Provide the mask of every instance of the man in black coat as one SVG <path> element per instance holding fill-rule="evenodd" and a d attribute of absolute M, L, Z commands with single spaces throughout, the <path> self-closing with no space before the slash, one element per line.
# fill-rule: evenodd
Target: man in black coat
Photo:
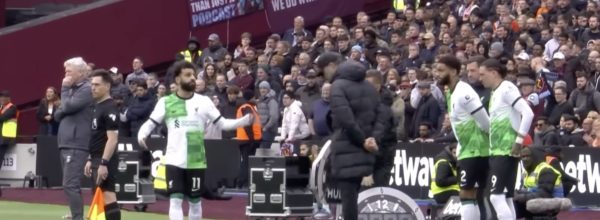
<path fill-rule="evenodd" d="M 551 146 L 558 145 L 559 143 L 559 137 L 556 131 L 555 127 L 548 124 L 548 120 L 545 116 L 541 116 L 536 119 L 535 123 L 534 136 L 533 140 L 535 146 Z"/>
<path fill-rule="evenodd" d="M 572 115 L 567 115 L 563 115 L 564 121 L 564 126 L 560 133 L 559 141 L 559 145 L 564 146 L 568 146 L 572 145 L 578 147 L 584 147 L 588 145 L 583 138 L 583 132 L 578 131 L 578 126 L 579 122 L 578 118 Z"/>
<path fill-rule="evenodd" d="M 414 132 L 412 137 L 418 137 L 419 126 L 420 126 L 422 122 L 429 122 L 433 128 L 437 128 L 442 115 L 442 112 L 436 100 L 431 94 L 431 87 L 430 82 L 423 81 L 425 82 L 419 82 L 418 86 L 417 86 L 422 97 L 417 107 L 413 122 Z"/>
<path fill-rule="evenodd" d="M 150 93 L 147 88 L 147 84 L 140 82 L 136 84 L 135 95 L 133 99 L 125 113 L 122 113 L 121 120 L 123 122 L 130 122 L 130 132 L 134 137 L 138 132 L 140 127 L 148 118 L 152 112 L 153 109 L 156 102 L 156 96 Z"/>
<path fill-rule="evenodd" d="M 358 218 L 357 202 L 358 192 L 363 177 L 372 175 L 375 162 L 375 154 L 384 132 L 384 121 L 386 117 L 378 93 L 374 87 L 365 81 L 366 70 L 363 65 L 354 61 L 349 61 L 341 64 L 337 69 L 331 88 L 331 103 L 332 125 L 334 132 L 331 139 L 332 155 L 332 176 L 338 180 L 338 186 L 341 192 L 343 211 L 343 219 L 348 220 L 354 220 Z"/>

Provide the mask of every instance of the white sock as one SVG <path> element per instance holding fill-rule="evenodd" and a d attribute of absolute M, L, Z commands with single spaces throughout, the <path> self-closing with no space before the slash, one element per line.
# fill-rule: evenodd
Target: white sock
<path fill-rule="evenodd" d="M 200 200 L 196 203 L 192 203 L 194 202 L 189 201 L 189 220 L 201 220 L 202 218 L 202 209 L 201 202 Z"/>
<path fill-rule="evenodd" d="M 461 219 L 467 220 L 476 219 L 480 219 L 480 214 L 479 209 L 475 200 L 466 200 L 468 201 L 461 202 Z"/>
<path fill-rule="evenodd" d="M 511 212 L 513 220 L 514 219 L 516 219 L 516 213 L 514 205 L 513 198 L 506 198 L 506 202 Z"/>
<path fill-rule="evenodd" d="M 498 220 L 514 220 L 514 218 L 512 218 L 512 214 L 508 205 L 506 202 L 506 198 L 504 194 L 491 194 L 490 197 L 490 201 L 497 214 L 497 216 Z"/>
<path fill-rule="evenodd" d="M 184 201 L 180 198 L 170 198 L 169 218 L 171 220 L 183 220 L 184 218 L 182 207 L 182 202 Z"/>

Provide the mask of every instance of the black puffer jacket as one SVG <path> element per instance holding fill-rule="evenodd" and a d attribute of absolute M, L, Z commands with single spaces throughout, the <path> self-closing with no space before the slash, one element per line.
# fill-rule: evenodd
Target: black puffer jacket
<path fill-rule="evenodd" d="M 331 100 L 330 102 L 334 134 L 332 138 L 332 175 L 339 179 L 368 176 L 372 173 L 375 160 L 375 155 L 366 151 L 363 147 L 366 138 L 374 137 L 380 146 L 381 141 L 384 131 L 386 115 L 383 104 L 381 104 L 379 95 L 374 87 L 364 80 L 366 75 L 366 70 L 363 65 L 354 61 L 348 61 L 340 65 L 336 72 L 331 89 Z"/>

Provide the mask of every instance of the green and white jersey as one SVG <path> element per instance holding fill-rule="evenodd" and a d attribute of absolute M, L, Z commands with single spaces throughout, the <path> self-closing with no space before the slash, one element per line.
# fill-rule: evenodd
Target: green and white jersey
<path fill-rule="evenodd" d="M 513 107 L 518 101 L 522 99 L 519 89 L 512 83 L 508 81 L 503 81 L 492 93 L 489 110 L 490 112 L 490 154 L 493 156 L 509 156 L 511 153 L 512 146 L 515 142 L 518 134 L 517 135 L 521 122 L 521 114 Z"/>
<path fill-rule="evenodd" d="M 150 116 L 150 120 L 159 123 L 164 121 L 168 129 L 168 138 L 165 156 L 165 163 L 185 169 L 204 169 L 207 167 L 204 142 L 204 134 L 206 122 L 211 121 L 213 122 L 221 117 L 220 113 L 213 103 L 208 97 L 196 94 L 188 99 L 183 99 L 174 94 L 158 99 L 154 110 Z"/>
<path fill-rule="evenodd" d="M 448 105 L 450 122 L 455 136 L 458 141 L 457 151 L 459 160 L 474 157 L 485 157 L 489 156 L 489 141 L 487 127 L 489 123 L 488 118 L 479 96 L 469 84 L 459 81 L 450 96 Z M 480 111 L 479 117 L 473 116 Z"/>

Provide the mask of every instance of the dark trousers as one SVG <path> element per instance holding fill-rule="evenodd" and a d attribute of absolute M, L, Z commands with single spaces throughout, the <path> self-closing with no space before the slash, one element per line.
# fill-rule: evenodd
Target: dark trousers
<path fill-rule="evenodd" d="M 240 165 L 240 169 L 236 184 L 237 186 L 241 187 L 249 185 L 249 156 L 253 155 L 256 153 L 256 149 L 260 146 L 260 141 L 243 141 L 245 142 L 240 142 L 239 146 L 240 152 L 240 157 L 241 161 Z"/>
<path fill-rule="evenodd" d="M 4 158 L 5 155 L 7 151 L 9 146 L 10 146 L 9 144 L 1 143 L 0 146 L 0 169 L 1 169 Z"/>
<path fill-rule="evenodd" d="M 437 204 L 442 205 L 446 204 L 450 197 L 459 195 L 459 191 L 451 190 L 443 192 L 433 195 L 434 199 L 435 200 Z"/>
<path fill-rule="evenodd" d="M 276 135 L 276 132 L 270 131 L 264 131 L 262 134 L 262 141 L 260 147 L 266 149 L 270 149 L 272 145 Z"/>
<path fill-rule="evenodd" d="M 357 178 L 339 179 L 337 184 L 341 192 L 342 208 L 342 212 L 344 220 L 358 220 L 358 204 L 357 206 L 358 195 L 362 178 L 358 177 Z"/>

